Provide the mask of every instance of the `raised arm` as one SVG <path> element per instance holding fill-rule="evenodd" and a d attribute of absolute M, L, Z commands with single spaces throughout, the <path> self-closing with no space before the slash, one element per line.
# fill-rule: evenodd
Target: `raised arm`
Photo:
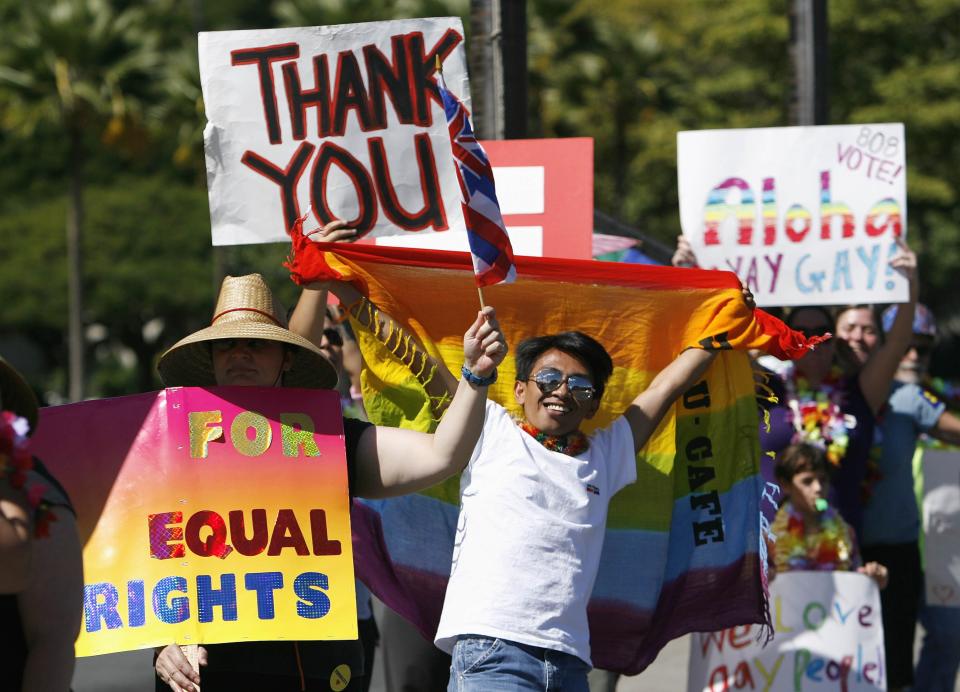
<path fill-rule="evenodd" d="M 636 453 L 640 451 L 656 428 L 669 408 L 678 397 L 697 382 L 706 371 L 716 356 L 716 352 L 697 348 L 690 348 L 683 352 L 654 378 L 649 387 L 636 397 L 624 413 L 633 433 Z M 756 306 L 754 298 L 750 290 L 746 288 L 741 288 L 742 297 L 747 307 L 752 311 Z M 678 242 L 678 247 L 686 242 L 681 236 Z"/>
<path fill-rule="evenodd" d="M 909 280 L 909 301 L 899 306 L 893 324 L 885 337 L 884 343 L 872 353 L 858 375 L 858 381 L 864 397 L 874 414 L 878 413 L 889 397 L 891 384 L 899 364 L 906 352 L 912 338 L 912 326 L 918 294 L 918 280 L 916 268 L 916 256 L 901 238 L 897 238 L 898 251 L 890 261 L 891 266 L 902 273 Z"/>
<path fill-rule="evenodd" d="M 716 356 L 716 352 L 695 348 L 690 348 L 683 352 L 656 376 L 648 388 L 635 398 L 624 414 L 633 432 L 635 451 L 638 452 L 646 443 L 670 407 L 681 394 L 695 384 L 705 372 Z"/>
<path fill-rule="evenodd" d="M 289 319 L 289 329 L 319 346 L 322 340 L 325 324 L 327 299 L 329 282 L 318 282 L 303 286 L 297 303 Z"/>
<path fill-rule="evenodd" d="M 358 444 L 355 494 L 363 497 L 374 498 L 400 495 L 424 489 L 462 470 L 468 462 L 482 431 L 488 386 L 470 383 L 464 378 L 459 381 L 453 398 L 435 432 L 431 434 L 397 428 L 375 427 L 365 431 Z M 479 315 L 464 336 L 464 366 L 478 378 L 488 378 L 503 360 L 508 350 L 493 309 L 488 306 Z"/>
<path fill-rule="evenodd" d="M 304 287 L 296 307 L 290 319 L 290 329 L 318 345 L 322 341 L 327 295 L 328 291 L 336 295 L 341 304 L 360 325 L 371 333 L 404 363 L 424 388 L 429 398 L 434 416 L 439 419 L 446 409 L 458 387 L 458 381 L 442 361 L 429 355 L 412 334 L 362 295 L 352 283 L 341 281 L 329 281 L 310 284 Z M 344 222 L 338 220 L 326 225 L 318 234 L 327 242 L 349 242 L 355 235 L 355 231 L 345 227 Z"/>
<path fill-rule="evenodd" d="M 327 294 L 332 285 L 339 282 L 320 282 L 304 286 L 297 304 L 289 320 L 289 329 L 319 346 L 322 340 L 325 323 L 325 313 L 327 301 Z M 355 230 L 347 227 L 343 220 L 335 220 L 325 225 L 317 234 L 327 242 L 346 242 L 354 238 L 356 234 Z"/>

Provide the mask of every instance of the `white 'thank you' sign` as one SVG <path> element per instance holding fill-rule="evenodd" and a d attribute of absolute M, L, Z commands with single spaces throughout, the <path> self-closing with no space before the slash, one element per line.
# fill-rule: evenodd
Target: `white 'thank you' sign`
<path fill-rule="evenodd" d="M 200 33 L 199 40 L 200 73 L 208 123 L 204 137 L 213 240 L 215 245 L 287 241 L 286 231 L 304 214 L 310 214 L 304 228 L 311 230 L 335 218 L 345 218 L 361 237 L 444 231 L 463 228 L 459 185 L 453 165 L 449 134 L 437 83 L 437 61 L 441 62 L 447 88 L 470 107 L 461 21 L 457 18 L 434 18 L 320 27 Z"/>

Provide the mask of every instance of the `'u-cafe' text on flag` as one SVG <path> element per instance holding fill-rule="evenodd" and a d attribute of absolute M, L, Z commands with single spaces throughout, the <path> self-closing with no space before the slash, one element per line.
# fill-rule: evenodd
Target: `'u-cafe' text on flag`
<path fill-rule="evenodd" d="M 207 122 L 204 137 L 213 240 L 214 245 L 284 241 L 297 219 L 307 214 L 303 229 L 310 231 L 337 217 L 347 220 L 363 237 L 464 230 L 460 190 L 451 152 L 450 136 L 437 83 L 438 61 L 450 90 L 469 108 L 470 102 L 462 24 L 458 18 L 429 18 L 319 27 L 211 32 L 199 34 L 200 71 Z"/>
<path fill-rule="evenodd" d="M 681 226 L 702 267 L 735 271 L 761 306 L 901 302 L 908 300 L 908 282 L 887 264 L 897 249 L 895 239 L 906 233 L 906 171 L 904 129 L 901 123 L 694 131 L 678 133 L 678 176 Z"/>
<path fill-rule="evenodd" d="M 75 649 L 80 657 L 172 644 L 204 644 L 253 640 L 357 639 L 357 627 L 347 472 L 341 414 L 337 392 L 279 388 L 227 387 L 219 388 L 174 388 L 152 393 L 45 408 L 31 449 L 63 484 L 73 502 L 84 547 L 83 619 Z"/>

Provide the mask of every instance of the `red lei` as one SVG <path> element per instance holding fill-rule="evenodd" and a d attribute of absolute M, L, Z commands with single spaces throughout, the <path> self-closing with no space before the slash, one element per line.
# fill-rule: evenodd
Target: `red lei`
<path fill-rule="evenodd" d="M 5 480 L 15 489 L 23 491 L 34 512 L 34 532 L 37 537 L 44 537 L 49 535 L 50 522 L 57 520 L 51 508 L 44 498 L 46 487 L 41 484 L 28 484 L 30 470 L 34 467 L 33 458 L 28 449 L 28 425 L 26 420 L 10 411 L 1 411 L 0 416 L 0 480 Z"/>

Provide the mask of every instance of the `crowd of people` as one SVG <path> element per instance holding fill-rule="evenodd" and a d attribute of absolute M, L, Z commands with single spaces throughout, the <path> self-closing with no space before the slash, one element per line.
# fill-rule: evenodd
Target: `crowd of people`
<path fill-rule="evenodd" d="M 917 302 L 919 283 L 915 255 L 902 240 L 891 263 L 909 279 L 909 300 L 879 313 L 871 305 L 794 307 L 786 316 L 787 324 L 809 336 L 835 335 L 811 354 L 791 364 L 761 357 L 757 365 L 765 370 L 776 402 L 769 410 L 769 427 L 761 434 L 765 450 L 776 454 L 772 473 L 782 490 L 784 501 L 773 524 L 770 550 L 773 572 L 795 570 L 858 570 L 873 576 L 880 586 L 889 690 L 953 691 L 960 661 L 960 610 L 925 603 L 920 546 L 921 518 L 914 487 L 914 453 L 925 438 L 960 445 L 960 421 L 925 383 L 937 329 L 932 312 Z M 686 239 L 680 238 L 673 262 L 678 266 L 696 266 L 696 259 Z M 925 635 L 918 662 L 914 663 L 914 643 L 918 618 L 924 623 Z"/>
<path fill-rule="evenodd" d="M 350 497 L 384 498 L 418 491 L 461 472 L 461 506 L 449 583 L 435 642 L 427 642 L 395 613 L 380 609 L 379 628 L 365 586 L 357 582 L 359 641 L 247 642 L 186 648 L 176 641 L 157 650 L 154 661 L 157 690 L 328 690 L 338 669 L 352 671 L 340 689 L 368 689 L 374 659 L 384 666 L 388 690 L 601 690 L 615 685 L 615 676 L 589 676 L 591 655 L 586 609 L 598 567 L 609 498 L 636 478 L 636 457 L 677 397 L 703 375 L 716 353 L 689 348 L 668 364 L 610 425 L 587 436 L 580 427 L 597 413 L 614 365 L 603 345 L 579 331 L 533 336 L 516 345 L 514 398 L 523 415 L 518 420 L 486 396 L 508 351 L 494 309 L 486 307 L 465 327 L 462 370 L 455 375 L 419 347 L 405 348 L 402 358 L 413 373 L 436 372 L 424 385 L 440 422 L 433 435 L 367 423 L 358 393 L 361 359 L 347 317 L 388 346 L 398 326 L 349 283 L 333 281 L 305 286 L 289 319 L 260 275 L 225 278 L 209 326 L 182 339 L 162 355 L 158 367 L 165 386 L 239 386 L 338 389 L 341 396 Z M 776 459 L 765 472 L 782 490 L 783 502 L 772 521 L 770 575 L 792 570 L 857 570 L 875 579 L 881 589 L 889 689 L 952 690 L 960 661 L 960 611 L 924 603 L 919 511 L 914 493 L 912 456 L 924 436 L 960 445 L 960 421 L 923 384 L 937 331 L 932 313 L 919 304 L 915 255 L 903 242 L 891 264 L 910 280 L 910 300 L 878 315 L 871 306 L 792 308 L 786 323 L 807 336 L 835 336 L 795 363 L 759 358 L 755 364 L 774 393 L 761 441 Z M 0 625 L 4 632 L 3 669 L 22 690 L 67 690 L 73 670 L 72 643 L 80 626 L 82 567 L 70 500 L 40 462 L 25 451 L 37 419 L 37 404 L 25 382 L 1 359 L 4 473 L 0 475 Z M 355 233 L 340 221 L 320 231 L 325 241 L 350 241 Z M 696 258 L 681 237 L 673 264 L 695 267 Z M 913 645 L 918 618 L 927 632 L 918 664 L 914 666 Z M 341 307 L 328 308 L 328 292 L 335 294 Z M 603 497 L 584 489 L 602 485 Z"/>

